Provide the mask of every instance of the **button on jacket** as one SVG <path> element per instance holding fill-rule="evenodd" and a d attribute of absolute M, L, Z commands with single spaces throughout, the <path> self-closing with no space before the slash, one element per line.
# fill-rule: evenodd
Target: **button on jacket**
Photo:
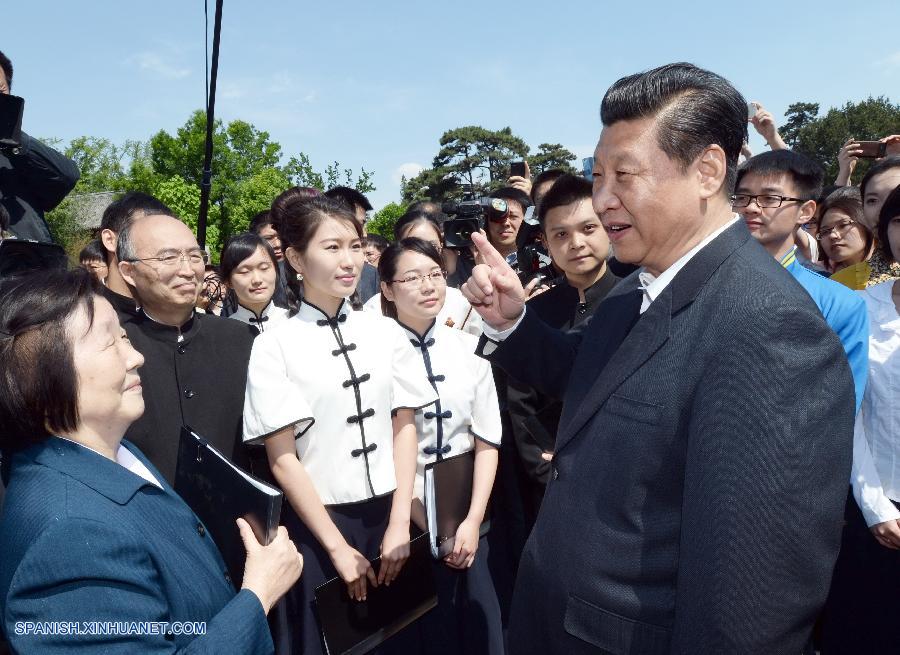
<path fill-rule="evenodd" d="M 414 351 L 404 331 L 394 321 L 371 312 L 351 311 L 345 301 L 334 319 L 304 300 L 297 315 L 263 332 L 254 342 L 250 361 L 244 407 L 243 430 L 245 442 L 258 441 L 286 427 L 295 426 L 297 453 L 325 506 L 358 502 L 393 492 L 397 484 L 394 476 L 392 411 L 401 408 L 419 408 L 433 403 L 436 395 L 428 381 L 421 358 Z"/>
<path fill-rule="evenodd" d="M 113 655 L 186 652 L 216 655 L 223 653 L 262 654 L 274 652 L 264 611 L 257 596 L 246 589 L 236 593 L 217 548 L 200 521 L 137 448 L 125 441 L 121 442 L 164 487 L 160 487 L 80 444 L 52 437 L 13 456 L 10 482 L 0 526 L 0 610 L 4 632 L 14 652 L 26 655 L 60 655 L 74 652 Z M 83 623 L 178 622 L 205 623 L 206 635 L 197 637 L 168 630 L 153 634 L 118 634 L 114 636 L 40 633 L 19 634 L 15 626 L 18 621 Z"/>

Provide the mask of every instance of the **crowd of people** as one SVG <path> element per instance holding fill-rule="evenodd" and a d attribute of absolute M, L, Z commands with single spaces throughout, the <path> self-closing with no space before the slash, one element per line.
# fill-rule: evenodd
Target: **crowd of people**
<path fill-rule="evenodd" d="M 5 493 L 0 521 L 0 633 L 15 653 L 96 652 L 325 653 L 315 589 L 337 576 L 355 603 L 403 574 L 412 538 L 427 531 L 424 467 L 470 451 L 475 455 L 468 513 L 457 529 L 452 552 L 432 563 L 438 606 L 378 646 L 378 653 L 893 653 L 900 556 L 900 135 L 884 136 L 885 152 L 854 187 L 852 173 L 863 152 L 853 138 L 840 150 L 841 173 L 828 187 L 820 163 L 785 146 L 769 112 L 713 73 L 682 63 L 619 79 L 603 97 L 601 133 L 589 177 L 554 169 L 514 176 L 490 198 L 504 201 L 463 247 L 446 245 L 452 219 L 435 202 L 415 202 L 397 222 L 391 240 L 366 233 L 369 199 L 352 188 L 289 188 L 227 241 L 214 266 L 185 222 L 155 197 L 130 191 L 109 205 L 76 270 L 43 272 L 0 280 L 0 446 Z M 277 539 L 263 546 L 243 520 L 237 526 L 248 552 L 237 590 L 204 526 L 173 490 L 181 431 L 186 424 L 238 466 L 283 490 L 286 501 Z M 22 629 L 37 622 L 104 621 L 205 621 L 206 634 L 98 634 Z M 749 124 L 767 140 L 769 151 L 753 156 L 746 147 Z M 0 53 L 0 91 L 9 92 L 12 67 Z M 57 193 L 50 180 L 27 187 L 37 197 Z M 34 238 L 16 218 L 9 238 Z M 26 206 L 4 188 L 2 205 Z M 543 250 L 550 264 L 534 266 L 533 249 Z M 522 243 L 528 225 L 536 225 L 537 242 Z"/>

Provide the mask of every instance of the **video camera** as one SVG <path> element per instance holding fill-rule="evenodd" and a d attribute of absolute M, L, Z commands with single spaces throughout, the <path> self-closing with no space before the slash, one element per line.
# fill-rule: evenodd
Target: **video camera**
<path fill-rule="evenodd" d="M 551 258 L 543 243 L 542 236 L 543 232 L 539 221 L 535 213 L 535 207 L 531 206 L 526 209 L 524 218 L 517 234 L 516 242 L 517 248 L 517 260 L 520 280 L 524 286 L 536 277 L 539 279 L 539 285 L 552 285 L 552 281 L 557 277 L 557 273 L 552 264 Z"/>
<path fill-rule="evenodd" d="M 485 227 L 485 219 L 498 222 L 505 220 L 508 213 L 508 205 L 506 200 L 498 198 L 480 197 L 475 197 L 470 188 L 465 187 L 462 201 L 450 201 L 442 204 L 442 212 L 447 215 L 453 217 L 443 223 L 445 247 L 456 249 L 464 249 L 472 245 L 471 235 Z"/>

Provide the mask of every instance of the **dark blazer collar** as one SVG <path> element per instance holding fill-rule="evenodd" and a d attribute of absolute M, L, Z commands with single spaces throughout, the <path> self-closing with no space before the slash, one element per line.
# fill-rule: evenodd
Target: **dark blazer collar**
<path fill-rule="evenodd" d="M 155 487 L 151 483 L 117 463 L 77 443 L 56 437 L 51 437 L 15 456 L 30 459 L 36 463 L 58 471 L 76 480 L 118 504 L 123 505 L 128 503 L 138 490 L 146 486 Z M 122 441 L 123 445 L 142 462 L 166 490 L 171 489 L 162 476 L 135 447 L 126 441 Z"/>
<path fill-rule="evenodd" d="M 619 386 L 662 347 L 668 339 L 672 317 L 692 302 L 725 260 L 752 237 L 743 221 L 738 221 L 695 254 L 660 295 L 651 304 L 600 370 L 593 369 L 595 378 L 587 394 L 577 402 L 577 407 L 565 407 L 557 440 L 557 450 L 562 449 L 595 414 Z M 615 307 L 626 294 L 633 293 L 637 287 L 638 272 L 635 272 L 620 283 L 607 297 L 602 306 Z M 614 330 L 625 317 L 615 316 L 615 312 L 598 312 L 605 329 Z M 582 350 L 581 356 L 591 356 Z M 567 397 L 567 406 L 572 403 Z"/>

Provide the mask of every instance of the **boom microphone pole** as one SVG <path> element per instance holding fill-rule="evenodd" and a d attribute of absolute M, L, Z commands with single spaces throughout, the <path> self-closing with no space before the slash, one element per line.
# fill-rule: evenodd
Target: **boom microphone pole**
<path fill-rule="evenodd" d="M 212 61 L 209 82 L 208 98 L 206 112 L 206 136 L 204 161 L 202 175 L 200 205 L 198 220 L 197 239 L 201 248 L 205 248 L 208 211 L 212 172 L 211 167 L 213 147 L 214 113 L 220 38 L 223 0 L 216 0 L 216 6 L 214 27 Z"/>

